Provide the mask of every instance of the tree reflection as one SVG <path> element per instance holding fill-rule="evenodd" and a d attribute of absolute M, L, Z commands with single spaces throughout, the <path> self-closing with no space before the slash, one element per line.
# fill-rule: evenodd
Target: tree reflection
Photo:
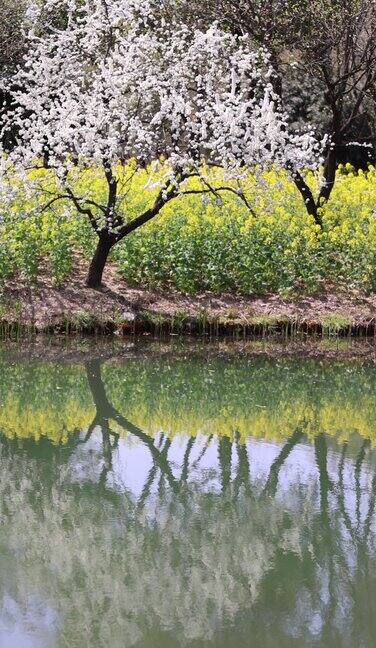
<path fill-rule="evenodd" d="M 264 489 L 264 493 L 270 495 L 275 495 L 278 487 L 278 480 L 281 469 L 289 456 L 296 445 L 302 441 L 304 436 L 302 430 L 298 429 L 289 437 L 283 446 L 279 454 L 271 466 L 268 478 Z"/>
<path fill-rule="evenodd" d="M 103 481 L 112 466 L 112 461 L 111 456 L 112 452 L 117 446 L 119 435 L 110 428 L 110 420 L 114 421 L 124 431 L 136 437 L 147 446 L 152 456 L 156 467 L 160 469 L 162 475 L 166 477 L 171 488 L 176 490 L 176 481 L 166 457 L 168 448 L 164 448 L 162 451 L 157 448 L 152 438 L 139 428 L 126 419 L 109 401 L 101 373 L 101 363 L 98 359 L 85 364 L 88 383 L 90 388 L 96 410 L 94 418 L 88 429 L 83 442 L 87 442 L 96 428 L 100 428 L 102 435 L 105 460 L 104 468 L 101 476 Z M 109 442 L 111 436 L 114 440 L 113 445 Z"/>
<path fill-rule="evenodd" d="M 376 628 L 376 538 L 375 529 L 376 478 L 370 441 L 363 440 L 354 458 L 346 442 L 333 453 L 327 436 L 321 430 L 308 448 L 304 421 L 284 443 L 273 460 L 265 460 L 266 471 L 261 479 L 254 468 L 251 444 L 242 443 L 236 430 L 229 436 L 185 439 L 177 466 L 172 439 L 162 433 L 153 438 L 126 417 L 126 407 L 114 407 L 107 392 L 100 360 L 86 363 L 86 373 L 95 409 L 94 418 L 84 433 L 73 432 L 66 448 L 41 443 L 22 447 L 2 437 L 0 460 L 0 540 L 4 559 L 0 565 L 2 595 L 11 595 L 25 615 L 32 599 L 54 610 L 56 618 L 57 645 L 130 646 L 144 648 L 187 645 L 222 648 L 253 645 L 272 646 L 372 646 Z M 139 494 L 115 487 L 109 476 L 116 471 L 122 431 L 135 438 L 151 458 Z M 99 434 L 101 441 L 100 473 L 97 484 L 88 483 L 84 476 L 73 482 L 69 467 Z M 302 444 L 312 460 L 312 475 L 301 481 L 291 468 L 297 461 L 296 449 Z M 214 468 L 203 468 L 206 459 L 215 452 L 215 488 L 209 482 Z"/>

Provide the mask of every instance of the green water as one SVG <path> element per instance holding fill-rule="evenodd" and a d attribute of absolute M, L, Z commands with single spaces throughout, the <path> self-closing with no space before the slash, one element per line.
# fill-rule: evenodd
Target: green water
<path fill-rule="evenodd" d="M 149 350 L 133 348 L 121 358 L 98 359 L 93 349 L 82 360 L 69 356 L 58 360 L 28 359 L 6 350 L 0 356 L 0 646 L 8 648 L 80 647 L 191 648 L 375 647 L 376 643 L 376 398 L 376 366 L 375 362 L 261 358 L 228 352 Z"/>

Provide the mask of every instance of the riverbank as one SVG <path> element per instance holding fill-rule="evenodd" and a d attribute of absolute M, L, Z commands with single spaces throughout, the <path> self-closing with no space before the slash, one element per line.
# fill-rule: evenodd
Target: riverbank
<path fill-rule="evenodd" d="M 224 335 L 241 336 L 279 334 L 287 336 L 305 335 L 320 336 L 374 336 L 376 332 L 376 294 L 367 295 L 358 291 L 340 291 L 324 284 L 320 292 L 314 295 L 297 295 L 288 299 L 274 294 L 247 297 L 230 294 L 217 294 L 205 292 L 192 296 L 172 291 L 157 291 L 129 286 L 118 278 L 114 267 L 108 266 L 104 287 L 96 291 L 85 287 L 85 267 L 78 266 L 68 280 L 57 287 L 47 272 L 41 273 L 36 284 L 30 285 L 16 277 L 6 282 L 0 291 L 0 329 L 3 336 L 12 336 L 24 333 L 99 333 L 117 335 L 140 334 L 175 334 L 219 336 Z"/>

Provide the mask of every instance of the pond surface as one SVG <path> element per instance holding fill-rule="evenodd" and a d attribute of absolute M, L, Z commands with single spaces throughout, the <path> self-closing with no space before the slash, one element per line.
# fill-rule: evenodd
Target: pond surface
<path fill-rule="evenodd" d="M 120 359 L 59 362 L 15 359 L 2 352 L 0 363 L 0 647 L 13 648 L 77 647 L 194 648 L 373 647 L 376 643 L 376 402 L 375 398 L 376 364 L 372 362 L 272 359 L 201 352 L 189 353 L 133 353 Z"/>

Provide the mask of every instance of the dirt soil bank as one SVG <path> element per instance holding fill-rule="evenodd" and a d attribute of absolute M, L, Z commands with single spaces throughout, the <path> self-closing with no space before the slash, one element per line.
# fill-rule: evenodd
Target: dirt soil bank
<path fill-rule="evenodd" d="M 376 294 L 368 295 L 352 291 L 342 292 L 326 287 L 319 294 L 285 299 L 278 295 L 267 295 L 260 297 L 205 293 L 190 296 L 171 291 L 153 291 L 141 288 L 134 288 L 119 280 L 113 267 L 106 268 L 105 286 L 99 290 L 93 290 L 85 287 L 85 267 L 77 267 L 69 280 L 59 287 L 55 286 L 46 272 L 42 274 L 35 285 L 31 286 L 16 278 L 9 281 L 0 289 L 0 324 L 3 333 L 25 328 L 38 332 L 100 332 L 121 334 L 138 333 L 175 333 L 223 335 L 235 333 L 239 335 L 280 333 L 288 335 L 304 334 L 321 335 L 376 335 Z"/>

